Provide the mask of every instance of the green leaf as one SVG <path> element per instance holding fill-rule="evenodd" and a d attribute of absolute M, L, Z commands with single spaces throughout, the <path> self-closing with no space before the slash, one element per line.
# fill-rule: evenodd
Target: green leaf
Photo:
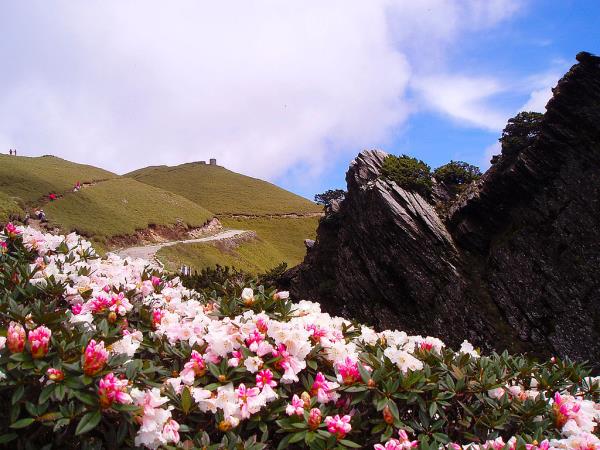
<path fill-rule="evenodd" d="M 34 418 L 23 418 L 25 419 L 21 419 L 10 425 L 10 428 L 17 429 L 18 429 L 24 428 L 32 424 L 35 420 Z"/>
<path fill-rule="evenodd" d="M 29 354 L 22 352 L 19 353 L 14 353 L 10 355 L 10 359 L 14 361 L 21 362 L 31 359 L 29 358 Z"/>
<path fill-rule="evenodd" d="M 302 431 L 292 434 L 290 439 L 289 441 L 290 445 L 291 443 L 295 443 L 300 441 L 303 440 L 307 432 L 306 430 L 304 431 Z"/>
<path fill-rule="evenodd" d="M 71 390 L 72 394 L 78 399 L 82 402 L 88 405 L 93 406 L 97 405 L 97 396 L 93 395 L 89 393 L 76 390 Z"/>
<path fill-rule="evenodd" d="M 344 439 L 343 439 L 339 441 L 339 443 L 347 447 L 354 448 L 361 448 L 362 446 L 352 441 Z"/>
<path fill-rule="evenodd" d="M 43 388 L 41 392 L 38 400 L 38 404 L 42 404 L 46 402 L 49 398 L 56 388 L 57 384 L 53 383 L 48 385 Z"/>
<path fill-rule="evenodd" d="M 76 428 L 75 435 L 83 434 L 90 431 L 96 427 L 99 423 L 102 417 L 100 411 L 94 411 L 86 414 L 82 417 Z"/>
<path fill-rule="evenodd" d="M 24 385 L 19 385 L 15 390 L 12 395 L 11 400 L 12 405 L 16 404 L 23 397 L 24 393 Z"/>
<path fill-rule="evenodd" d="M 193 404 L 193 400 L 188 387 L 185 387 L 182 392 L 181 399 L 181 404 L 183 412 L 187 415 L 190 411 Z"/>
<path fill-rule="evenodd" d="M 0 435 L 0 444 L 4 444 L 10 442 L 19 436 L 15 433 L 7 433 L 9 434 Z"/>

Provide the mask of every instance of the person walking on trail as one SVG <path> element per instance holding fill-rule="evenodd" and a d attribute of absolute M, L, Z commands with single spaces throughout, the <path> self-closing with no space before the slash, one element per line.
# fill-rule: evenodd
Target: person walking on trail
<path fill-rule="evenodd" d="M 14 149 L 14 156 L 17 156 L 17 151 L 18 150 Z"/>
<path fill-rule="evenodd" d="M 12 156 L 12 149 L 9 149 L 9 155 Z"/>

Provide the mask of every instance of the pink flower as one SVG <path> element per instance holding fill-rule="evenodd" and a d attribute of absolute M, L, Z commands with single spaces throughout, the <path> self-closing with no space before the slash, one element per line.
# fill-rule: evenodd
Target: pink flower
<path fill-rule="evenodd" d="M 276 367 L 281 369 L 286 370 L 290 367 L 290 361 L 291 357 L 289 353 L 286 348 L 285 344 L 279 344 L 272 352 L 273 357 L 281 359 L 275 362 Z"/>
<path fill-rule="evenodd" d="M 92 339 L 87 346 L 84 352 L 84 357 L 83 370 L 86 375 L 92 376 L 100 372 L 105 365 L 108 359 L 108 351 L 106 350 L 102 341 L 98 343 Z"/>
<path fill-rule="evenodd" d="M 256 322 L 256 326 L 259 332 L 260 331 L 262 333 L 266 333 L 268 330 L 268 325 L 264 318 L 259 318 Z"/>
<path fill-rule="evenodd" d="M 361 380 L 361 376 L 359 371 L 357 362 L 352 361 L 348 356 L 343 363 L 338 363 L 336 366 L 339 374 L 338 381 L 346 385 L 353 384 Z"/>
<path fill-rule="evenodd" d="M 251 351 L 255 352 L 257 349 L 259 344 L 263 341 L 264 337 L 258 330 L 253 330 L 245 340 L 246 344 Z"/>
<path fill-rule="evenodd" d="M 273 378 L 273 374 L 271 370 L 267 369 L 262 370 L 256 374 L 256 381 L 257 387 L 261 389 L 265 386 L 273 387 L 277 386 L 277 382 Z"/>
<path fill-rule="evenodd" d="M 403 447 L 399 440 L 395 439 L 389 439 L 384 445 L 380 444 L 375 444 L 374 447 L 375 450 L 403 450 Z"/>
<path fill-rule="evenodd" d="M 82 308 L 82 304 L 74 304 L 71 308 L 72 313 L 75 315 L 77 315 L 81 313 Z"/>
<path fill-rule="evenodd" d="M 249 418 L 252 412 L 252 405 L 250 405 L 254 398 L 258 396 L 260 392 L 259 388 L 255 388 L 247 389 L 243 383 L 238 386 L 235 392 L 238 399 L 241 403 L 241 414 L 242 418 Z"/>
<path fill-rule="evenodd" d="M 325 337 L 327 334 L 327 330 L 321 328 L 317 325 L 311 324 L 305 326 L 306 330 L 309 331 L 310 335 L 310 339 L 315 343 L 320 342 L 321 338 Z"/>
<path fill-rule="evenodd" d="M 349 415 L 345 415 L 341 418 L 338 414 L 333 417 L 329 416 L 325 418 L 325 423 L 329 432 L 333 434 L 339 439 L 343 439 L 347 433 L 351 431 L 351 427 L 350 422 L 351 418 Z"/>
<path fill-rule="evenodd" d="M 44 357 L 48 352 L 49 347 L 49 343 L 51 335 L 51 330 L 45 326 L 41 326 L 29 332 L 28 339 L 31 353 L 33 358 L 35 359 Z"/>
<path fill-rule="evenodd" d="M 21 233 L 16 227 L 15 225 L 9 222 L 5 226 L 5 230 L 9 237 L 14 237 L 19 234 Z"/>
<path fill-rule="evenodd" d="M 289 416 L 296 414 L 294 415 L 302 416 L 304 411 L 304 403 L 295 393 L 293 397 L 291 403 L 287 405 L 286 410 L 286 414 Z"/>
<path fill-rule="evenodd" d="M 47 369 L 46 374 L 50 380 L 55 381 L 60 381 L 64 379 L 64 373 L 62 370 L 54 368 L 51 368 Z"/>
<path fill-rule="evenodd" d="M 418 445 L 418 441 L 416 440 L 411 441 L 408 437 L 408 435 L 405 430 L 399 430 L 399 439 L 401 443 L 404 447 L 405 448 L 417 447 Z"/>
<path fill-rule="evenodd" d="M 407 450 L 418 446 L 418 440 L 410 441 L 407 434 L 404 430 L 400 430 L 399 435 L 400 439 L 391 439 L 386 442 L 385 445 L 378 444 L 374 445 L 374 450 Z M 449 446 L 452 450 L 460 450 L 461 448 L 459 445 L 450 443 Z"/>
<path fill-rule="evenodd" d="M 154 287 L 159 286 L 161 282 L 161 279 L 159 277 L 153 276 L 151 278 L 151 282 Z"/>
<path fill-rule="evenodd" d="M 195 376 L 203 376 L 206 372 L 206 364 L 201 354 L 195 350 L 193 350 L 189 362 L 185 363 L 184 368 L 181 372 L 181 378 L 189 379 L 192 383 Z"/>
<path fill-rule="evenodd" d="M 309 413 L 308 422 L 307 420 L 308 425 L 311 430 L 314 430 L 318 428 L 322 421 L 322 414 L 319 408 L 312 408 Z"/>
<path fill-rule="evenodd" d="M 162 319 L 165 314 L 164 310 L 156 309 L 152 311 L 152 319 L 153 325 L 155 328 L 159 326 L 160 326 Z"/>
<path fill-rule="evenodd" d="M 274 300 L 284 300 L 289 298 L 289 291 L 281 291 L 273 294 L 273 296 Z"/>
<path fill-rule="evenodd" d="M 4 241 L 0 241 L 0 254 L 3 254 L 7 252 L 7 247 L 8 249 L 7 243 Z"/>
<path fill-rule="evenodd" d="M 7 345 L 9 349 L 13 353 L 19 353 L 23 352 L 25 345 L 25 340 L 26 336 L 25 329 L 18 323 L 14 322 L 10 322 L 7 332 Z"/>
<path fill-rule="evenodd" d="M 101 408 L 106 409 L 110 407 L 114 402 L 121 404 L 131 403 L 132 399 L 126 391 L 128 383 L 127 379 L 121 380 L 116 378 L 112 372 L 104 376 L 100 381 L 98 391 L 99 401 Z"/>
<path fill-rule="evenodd" d="M 110 305 L 109 307 L 110 311 L 114 312 L 122 316 L 132 309 L 133 307 L 129 301 L 122 292 L 117 295 L 112 297 L 110 301 Z"/>
<path fill-rule="evenodd" d="M 96 314 L 100 313 L 104 311 L 109 307 L 110 303 L 110 302 L 107 298 L 102 296 L 98 296 L 91 300 L 89 304 L 90 304 L 91 311 Z"/>
<path fill-rule="evenodd" d="M 175 443 L 179 442 L 180 438 L 178 431 L 180 427 L 179 423 L 172 419 L 169 419 L 166 423 L 163 428 L 162 435 L 166 442 L 170 442 Z"/>
<path fill-rule="evenodd" d="M 526 450 L 549 450 L 550 446 L 550 442 L 547 440 L 545 440 L 540 443 L 536 445 L 532 444 L 526 444 Z"/>
<path fill-rule="evenodd" d="M 337 383 L 330 382 L 326 380 L 325 376 L 320 372 L 318 372 L 315 377 L 315 379 L 311 388 L 311 394 L 317 396 L 318 401 L 322 403 L 326 403 L 330 401 L 335 401 L 338 397 L 337 393 L 333 392 L 335 388 L 338 387 Z"/>

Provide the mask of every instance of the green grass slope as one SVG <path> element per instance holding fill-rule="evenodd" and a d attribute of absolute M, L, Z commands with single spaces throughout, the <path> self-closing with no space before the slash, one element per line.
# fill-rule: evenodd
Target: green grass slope
<path fill-rule="evenodd" d="M 161 249 L 157 255 L 169 270 L 176 270 L 183 264 L 191 267 L 196 270 L 217 265 L 234 267 L 240 270 L 255 274 L 263 272 L 272 268 L 283 262 L 287 263 L 291 267 L 301 262 L 305 254 L 304 239 L 315 239 L 318 217 L 283 218 L 263 217 L 250 219 L 221 219 L 225 227 L 234 229 L 253 230 L 257 233 L 258 240 L 243 243 L 234 249 L 227 249 L 217 243 L 187 244 L 180 244 Z"/>
<path fill-rule="evenodd" d="M 40 201 L 43 197 L 52 192 L 61 193 L 71 189 L 77 181 L 86 182 L 109 179 L 117 177 L 114 173 L 88 165 L 78 164 L 52 156 L 30 157 L 0 155 L 0 191 L 12 197 L 17 197 L 27 204 L 32 205 Z"/>
<path fill-rule="evenodd" d="M 168 270 L 177 270 L 183 263 L 197 271 L 205 267 L 215 267 L 216 265 L 233 267 L 251 274 L 260 274 L 277 265 L 283 260 L 283 255 L 279 254 L 269 243 L 258 240 L 250 242 L 245 242 L 233 249 L 226 251 L 216 243 L 179 244 L 161 249 L 158 253 L 158 257 Z"/>
<path fill-rule="evenodd" d="M 44 208 L 50 223 L 58 226 L 66 231 L 76 231 L 86 236 L 90 236 L 100 241 L 112 236 L 133 234 L 137 230 L 144 229 L 151 225 L 166 225 L 175 224 L 178 219 L 191 226 L 200 226 L 213 216 L 211 212 L 176 194 L 127 178 L 116 178 L 87 187 L 76 193 L 70 193 L 55 201 L 46 204 Z"/>
<path fill-rule="evenodd" d="M 0 225 L 8 222 L 11 216 L 24 216 L 24 211 L 15 199 L 4 193 L 0 191 Z"/>
<path fill-rule="evenodd" d="M 222 167 L 196 163 L 189 163 L 173 167 L 165 166 L 153 166 L 138 170 L 125 175 L 142 182 L 174 192 L 193 201 L 217 214 L 242 214 L 255 215 L 296 213 L 300 214 L 320 212 L 322 208 L 306 199 L 276 186 L 270 183 L 233 172 Z"/>

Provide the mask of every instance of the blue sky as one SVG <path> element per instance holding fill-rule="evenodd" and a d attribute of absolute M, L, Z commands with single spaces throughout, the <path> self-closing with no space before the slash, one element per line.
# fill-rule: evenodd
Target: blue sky
<path fill-rule="evenodd" d="M 272 181 L 308 198 L 329 188 L 345 187 L 344 175 L 350 161 L 361 149 L 374 148 L 417 156 L 435 168 L 453 158 L 486 167 L 506 120 L 523 108 L 542 111 L 554 83 L 575 62 L 574 56 L 580 49 L 600 54 L 600 1 L 484 0 L 301 0 L 211 1 L 181 0 L 175 4 L 155 0 L 99 1 L 86 2 L 27 0 L 0 5 L 0 61 L 0 149 L 18 148 L 21 155 L 54 154 L 70 160 L 97 165 L 121 174 L 147 165 L 176 164 L 216 157 L 226 168 Z"/>
<path fill-rule="evenodd" d="M 576 62 L 574 57 L 580 50 L 600 54 L 600 1 L 551 0 L 526 2 L 516 15 L 484 33 L 476 32 L 463 36 L 450 50 L 450 67 L 458 72 L 468 72 L 474 74 L 491 74 L 509 83 L 513 81 L 517 85 L 491 98 L 487 105 L 492 110 L 507 111 L 506 120 L 511 116 L 510 112 L 518 112 L 528 101 L 532 91 L 527 87 L 519 86 L 519 82 L 528 78 L 547 75 L 552 84 Z M 489 156 L 499 151 L 496 143 L 502 129 L 491 129 L 467 123 L 442 112 L 425 109 L 412 114 L 406 122 L 393 131 L 391 139 L 380 147 L 393 154 L 405 153 L 421 159 L 434 168 L 452 160 L 463 160 L 485 169 L 489 167 Z M 345 188 L 345 172 L 350 161 L 346 158 L 340 158 L 314 188 L 304 186 L 293 178 L 280 180 L 281 185 L 308 197 L 312 195 L 311 188 L 317 192 L 333 188 Z"/>

